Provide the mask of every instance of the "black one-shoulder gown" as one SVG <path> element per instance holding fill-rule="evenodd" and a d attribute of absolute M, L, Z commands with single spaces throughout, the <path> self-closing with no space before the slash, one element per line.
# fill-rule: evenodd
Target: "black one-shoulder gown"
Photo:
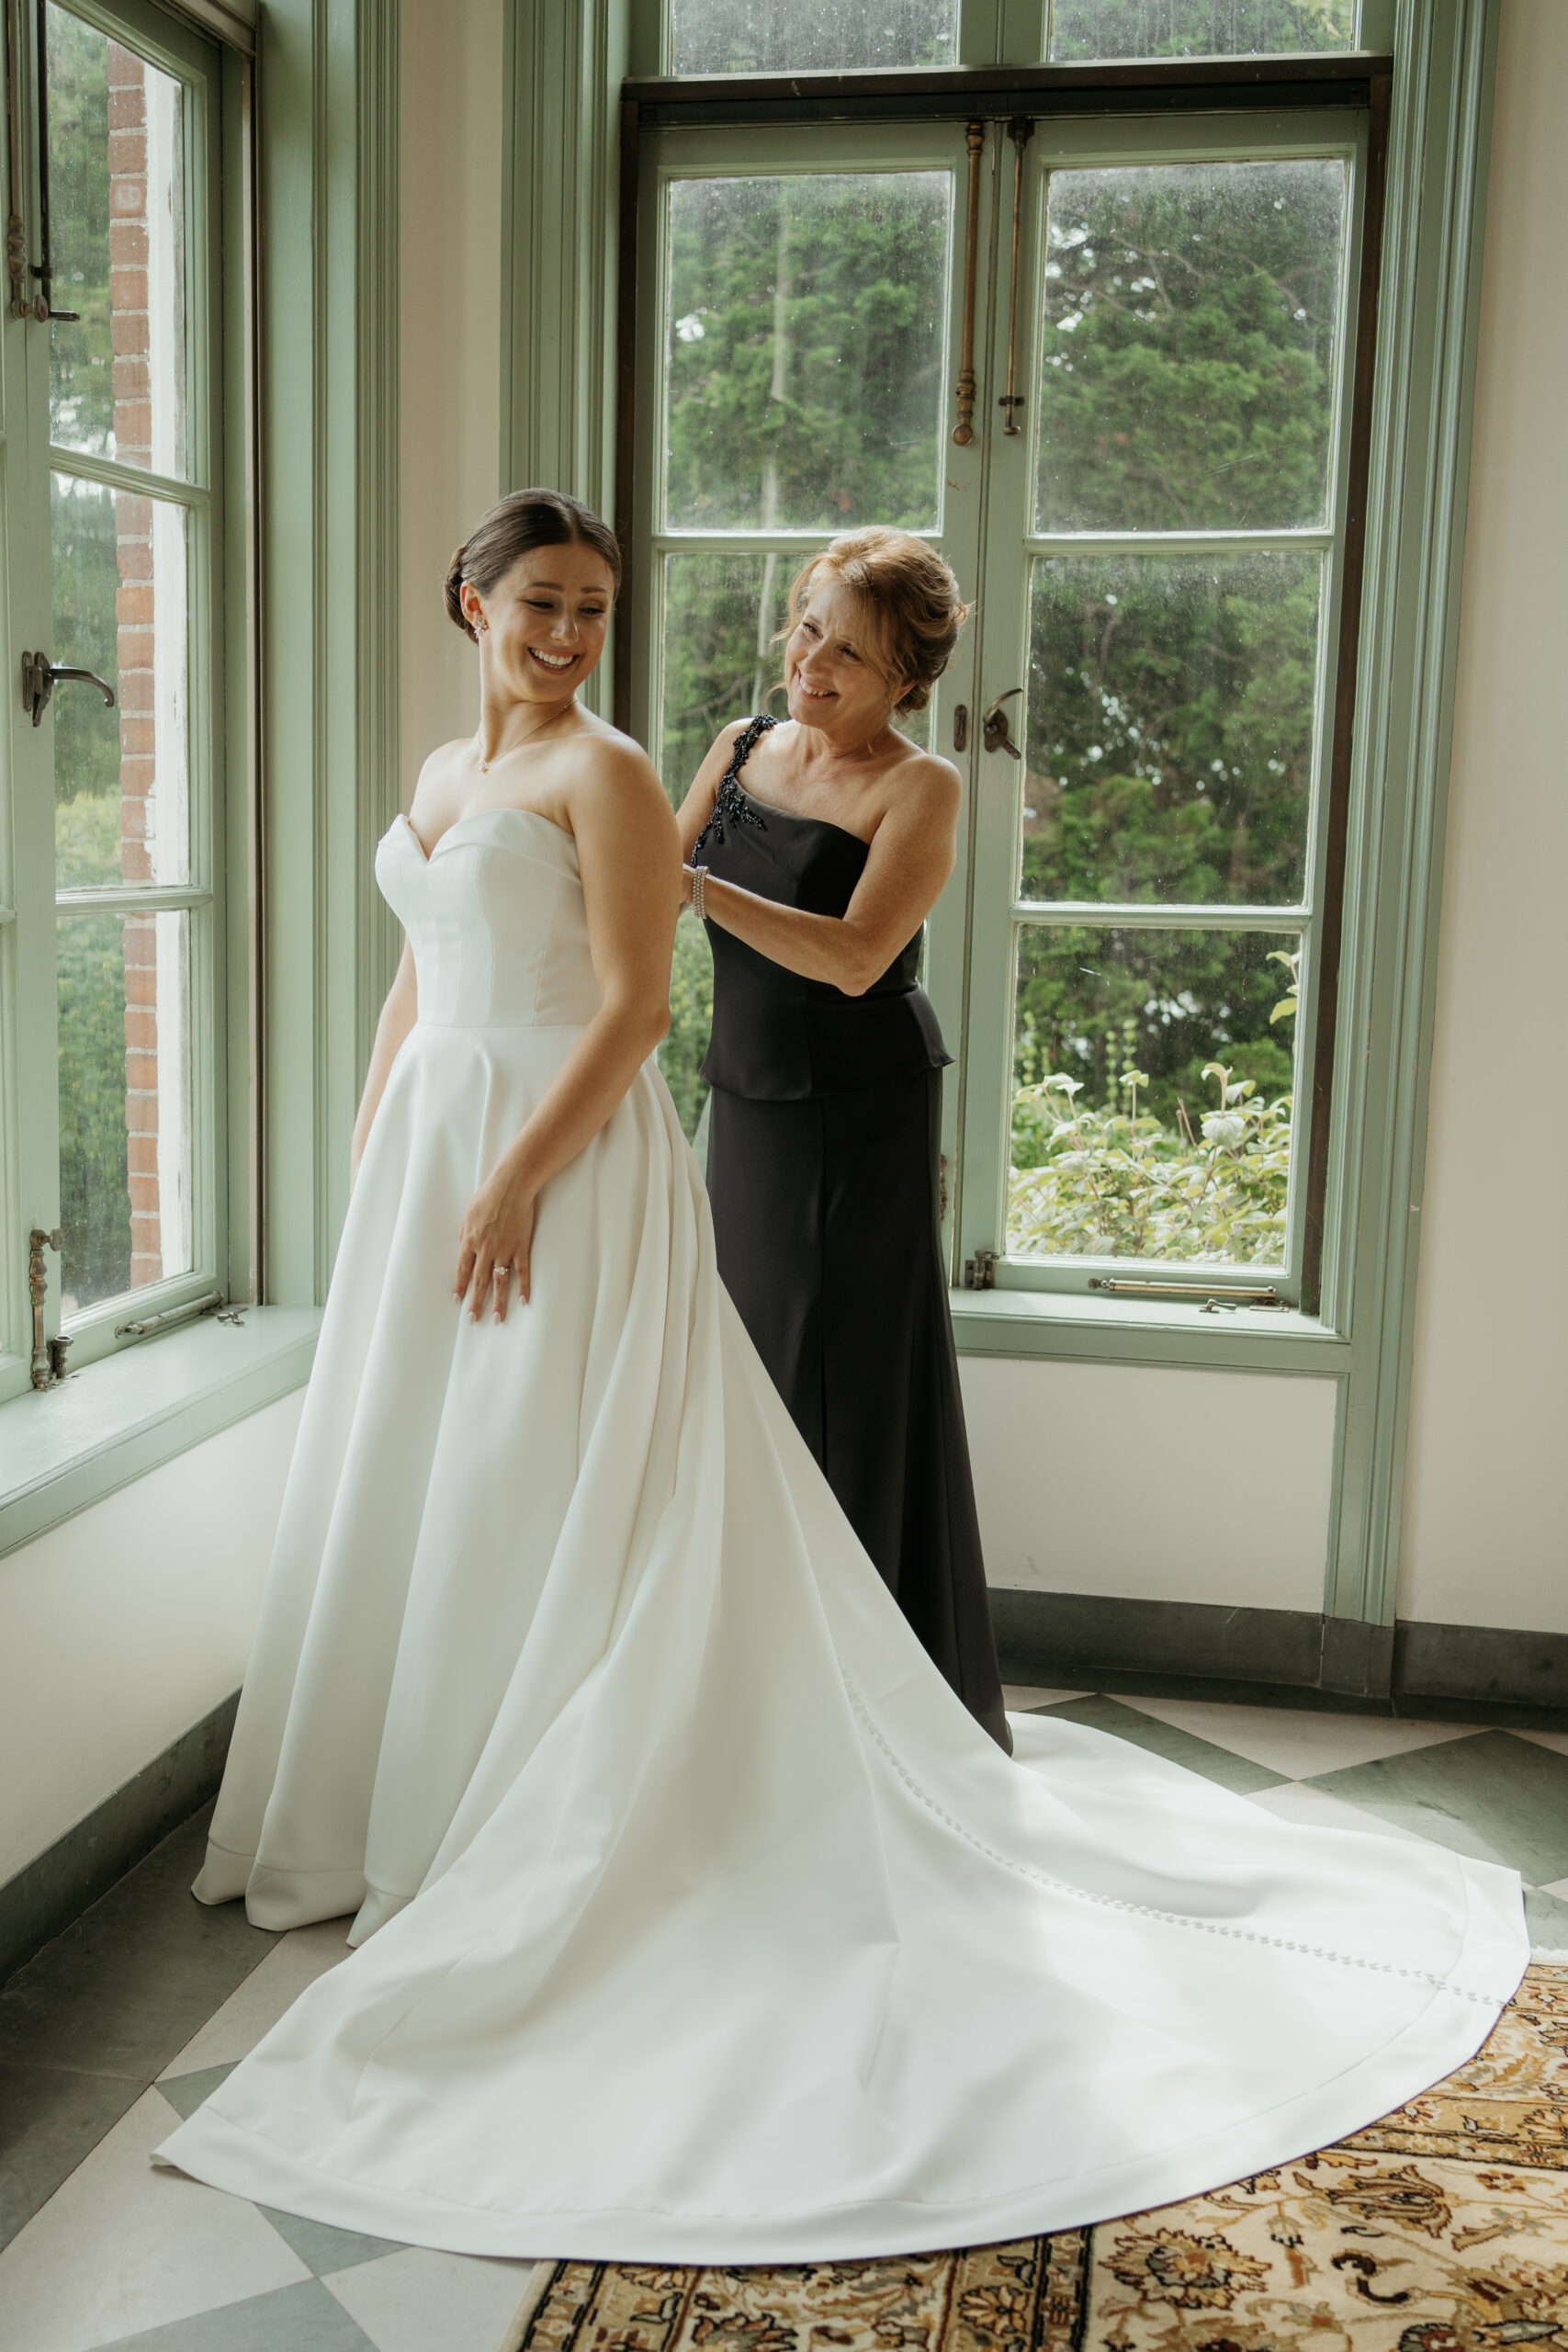
<path fill-rule="evenodd" d="M 1009 1747 L 940 1242 L 939 1166 L 942 1069 L 950 1060 L 934 1011 L 918 982 L 921 933 L 860 998 L 792 973 L 709 922 L 715 972 L 714 1022 L 703 1074 L 712 1089 L 706 1166 L 721 1276 L 766 1367 L 856 1532 L 935 1664 L 998 1743 Z M 694 857 L 718 878 L 776 902 L 841 918 L 867 861 L 868 843 L 840 827 L 754 800 L 739 784 L 739 771 L 772 718 L 753 718 L 739 737 Z"/>

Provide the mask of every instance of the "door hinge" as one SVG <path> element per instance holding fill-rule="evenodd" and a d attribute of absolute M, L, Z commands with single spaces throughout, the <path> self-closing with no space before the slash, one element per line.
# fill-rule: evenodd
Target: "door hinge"
<path fill-rule="evenodd" d="M 998 1251 L 988 1249 L 980 1249 L 965 1261 L 963 1285 L 967 1290 L 988 1290 L 995 1288 L 995 1272 L 998 1260 Z"/>

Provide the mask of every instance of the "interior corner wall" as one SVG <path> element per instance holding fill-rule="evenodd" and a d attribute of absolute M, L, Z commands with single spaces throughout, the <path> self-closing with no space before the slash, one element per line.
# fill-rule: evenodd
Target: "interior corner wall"
<path fill-rule="evenodd" d="M 0 1884 L 16 1874 L 233 1692 L 243 1679 L 304 1392 L 299 1390 L 258 1411 L 0 1558 Z"/>
<path fill-rule="evenodd" d="M 400 718 L 405 809 L 424 757 L 440 742 L 472 731 L 477 717 L 477 655 L 445 616 L 441 585 L 451 552 L 500 492 L 501 302 L 503 106 L 503 0 L 402 0 L 400 22 Z"/>
<path fill-rule="evenodd" d="M 1568 206 L 1568 10 L 1560 0 L 1501 0 L 1444 875 L 1399 1594 L 1401 1617 L 1568 1634 L 1563 1432 L 1568 1424 L 1568 1227 L 1561 1173 L 1568 1162 L 1568 1093 L 1560 1054 L 1563 982 L 1563 876 L 1568 874 L 1568 761 L 1562 718 L 1564 647 L 1568 647 L 1568 284 L 1561 254 Z"/>

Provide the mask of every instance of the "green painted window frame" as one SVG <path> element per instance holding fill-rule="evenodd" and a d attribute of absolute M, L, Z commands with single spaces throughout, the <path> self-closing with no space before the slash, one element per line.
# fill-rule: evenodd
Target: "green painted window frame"
<path fill-rule="evenodd" d="M 947 450 L 947 512 L 931 533 L 985 608 L 934 695 L 931 742 L 947 753 L 954 705 L 976 713 L 1017 679 L 1025 616 L 1013 607 L 1027 591 L 1030 541 L 999 553 L 981 501 L 998 503 L 997 433 L 986 431 L 990 386 L 1005 375 L 1009 158 L 1000 123 L 1014 110 L 1032 115 L 1022 284 L 1027 286 L 1047 173 L 1064 164 L 1339 153 L 1351 165 L 1350 207 L 1342 263 L 1329 510 L 1320 540 L 1328 560 L 1320 646 L 1310 874 L 1300 910 L 1270 910 L 1271 923 L 1337 944 L 1343 861 L 1327 838 L 1347 800 L 1348 705 L 1353 705 L 1356 649 L 1340 642 L 1340 606 L 1356 570 L 1348 514 L 1367 453 L 1364 355 L 1378 257 L 1374 241 L 1363 281 L 1363 233 L 1374 188 L 1381 188 L 1389 58 L 1337 53 L 1329 61 L 1265 60 L 1213 86 L 1201 62 L 1170 69 L 1152 94 L 1147 73 L 1106 68 L 1085 100 L 1082 68 L 1026 68 L 972 88 L 963 74 L 835 75 L 829 107 L 775 77 L 628 83 L 623 95 L 621 374 L 616 516 L 629 567 L 616 650 L 618 720 L 659 753 L 661 571 L 675 546 L 724 545 L 741 554 L 763 544 L 758 532 L 692 535 L 664 528 L 658 481 L 665 190 L 672 180 L 705 173 L 909 168 L 976 114 L 987 122 L 979 220 L 981 394 L 975 444 Z M 951 1196 L 944 1237 L 952 1273 L 997 1252 L 995 1283 L 1041 1299 L 1039 1322 L 1015 1312 L 1005 1317 L 1006 1351 L 1059 1352 L 1065 1331 L 1055 1294 L 1070 1295 L 1077 1316 L 1126 1329 L 1129 1305 L 1091 1289 L 1103 1275 L 1168 1282 L 1191 1296 L 1176 1309 L 1190 1332 L 1191 1362 L 1213 1363 L 1262 1317 L 1310 1342 L 1325 1334 L 1315 1302 L 1328 1250 L 1303 1264 L 1305 1226 L 1338 1212 L 1344 1123 L 1336 1107 L 1332 955 L 1311 954 L 1301 1025 L 1289 1263 L 1280 1271 L 1110 1260 L 1001 1258 L 1011 1031 L 1008 1012 L 1015 937 L 1016 794 L 1009 763 L 983 751 L 972 718 L 967 747 L 953 751 L 967 784 L 957 864 L 931 921 L 926 981 L 959 1061 L 944 1091 L 942 1136 Z M 1211 1310 L 1215 1287 L 1266 1280 L 1285 1308 Z M 959 266 L 954 254 L 947 349 L 949 379 L 956 367 Z M 804 554 L 820 535 L 780 532 L 769 543 Z M 1029 382 L 1034 323 L 1021 321 L 1021 379 Z M 970 1339 L 969 1294 L 954 1291 L 962 1347 Z M 1149 1318 L 1150 1334 L 1169 1332 L 1164 1301 Z M 1224 921 L 1219 907 L 1198 910 L 1192 928 Z M 1192 534 L 1192 543 L 1224 544 L 1229 534 Z M 1091 549 L 1104 534 L 1073 537 Z"/>
<path fill-rule="evenodd" d="M 1074 1295 L 1092 1306 L 1091 1287 L 1104 1278 L 1153 1282 L 1190 1293 L 1192 1309 L 1202 1310 L 1213 1288 L 1249 1283 L 1271 1287 L 1296 1310 L 1315 1291 L 1319 1271 L 1307 1229 L 1314 1157 L 1333 1195 L 1334 1161 L 1314 1122 L 1332 1119 L 1332 1089 L 1313 1084 L 1325 970 L 1323 944 L 1343 880 L 1331 839 L 1337 703 L 1355 652 L 1340 644 L 1358 379 L 1357 323 L 1364 267 L 1378 266 L 1363 250 L 1374 119 L 1371 106 L 1357 109 L 1258 110 L 1228 118 L 1168 115 L 1038 123 L 1026 153 L 1021 282 L 1031 286 L 1050 173 L 1115 164 L 1339 157 L 1349 166 L 1349 202 L 1341 259 L 1326 521 L 1318 529 L 1168 534 L 1101 532 L 1003 534 L 988 524 L 987 570 L 978 585 L 982 619 L 970 696 L 976 711 L 1029 675 L 1027 595 L 1037 554 L 1224 552 L 1228 546 L 1309 548 L 1325 558 L 1314 709 L 1314 770 L 1307 821 L 1305 885 L 1298 903 L 1264 908 L 1023 901 L 1016 888 L 1021 769 L 972 740 L 965 762 L 969 826 L 959 867 L 931 918 L 931 989 L 947 1032 L 965 1040 L 948 1147 L 955 1174 L 954 1272 L 991 1253 L 997 1289 Z M 1295 936 L 1304 951 L 1285 1258 L 1283 1265 L 1006 1255 L 1007 1183 L 1012 1085 L 1012 995 L 1018 953 L 1025 934 L 1069 924 L 1097 928 L 1256 931 Z M 1035 439 L 1028 429 L 1010 449 L 992 435 L 990 503 L 1002 516 L 1027 507 Z M 1032 385 L 1039 303 L 1029 303 L 1019 319 L 1019 380 Z M 989 380 L 1005 380 L 1008 314 L 997 300 Z"/>
<path fill-rule="evenodd" d="M 222 48 L 187 20 L 141 0 L 70 0 L 73 13 L 97 30 L 122 40 L 186 88 L 186 209 L 190 468 L 177 483 L 49 443 L 48 327 L 6 316 L 0 345 L 8 423 L 6 562 L 11 676 L 22 645 L 52 645 L 49 485 L 54 473 L 103 482 L 181 507 L 187 517 L 187 711 L 191 820 L 189 885 L 173 889 L 141 884 L 65 895 L 79 913 L 177 906 L 189 910 L 192 1268 L 92 1306 L 68 1321 L 73 1374 L 137 1343 L 115 1327 L 235 1290 L 235 1242 L 247 1266 L 245 1153 L 235 1159 L 233 1063 L 245 1069 L 245 990 L 233 993 L 231 902 L 245 892 L 243 821 L 238 874 L 231 850 L 235 752 L 243 776 L 246 746 L 232 724 L 232 702 L 243 708 L 250 659 L 244 596 L 236 606 L 228 516 L 236 457 L 243 485 L 244 436 L 227 394 L 246 276 L 225 153 L 244 147 L 243 78 Z M 28 1230 L 58 1222 L 53 738 L 52 709 L 35 730 L 14 696 L 9 713 L 10 875 L 17 921 L 8 926 L 7 1057 L 17 1081 L 7 1114 L 11 1144 L 0 1399 L 30 1388 L 31 1303 L 27 1282 Z M 46 1332 L 59 1330 L 59 1261 L 50 1253 Z"/>

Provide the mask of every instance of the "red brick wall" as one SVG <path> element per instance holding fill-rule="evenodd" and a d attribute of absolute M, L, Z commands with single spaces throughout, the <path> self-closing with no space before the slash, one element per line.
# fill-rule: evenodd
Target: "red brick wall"
<path fill-rule="evenodd" d="M 147 140 L 144 68 L 136 55 L 110 40 L 107 52 L 109 147 L 109 263 L 116 453 L 122 462 L 151 465 L 152 433 L 148 306 Z M 152 844 L 155 773 L 152 507 L 149 500 L 117 493 L 118 598 L 118 696 L 120 737 L 121 871 L 126 882 L 152 881 L 154 876 Z M 160 1279 L 163 1272 L 158 1182 L 158 1097 L 155 918 L 129 918 L 124 924 L 126 1103 L 132 1227 L 131 1286 Z"/>

